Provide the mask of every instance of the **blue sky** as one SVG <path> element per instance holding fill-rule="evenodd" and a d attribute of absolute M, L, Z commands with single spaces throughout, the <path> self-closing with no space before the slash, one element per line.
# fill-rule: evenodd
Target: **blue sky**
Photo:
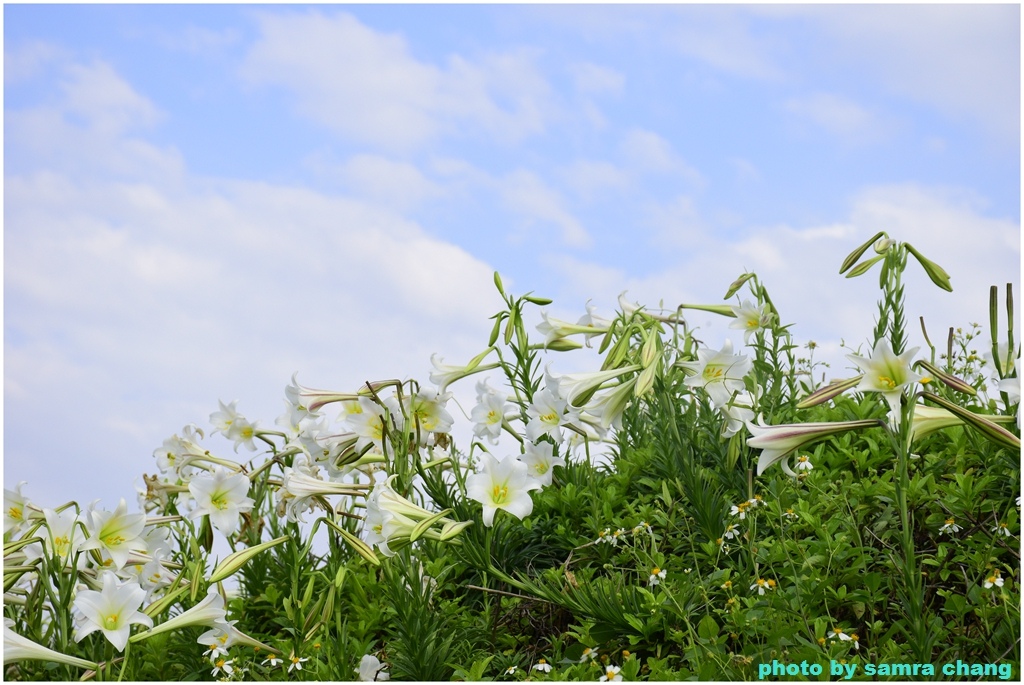
<path fill-rule="evenodd" d="M 949 327 L 985 321 L 988 286 L 1020 281 L 1020 14 L 1018 5 L 804 6 L 87 6 L 4 6 L 4 376 L 4 486 L 27 480 L 26 494 L 46 505 L 131 496 L 134 477 L 153 468 L 150 452 L 188 421 L 205 425 L 218 400 L 238 399 L 245 415 L 270 424 L 282 409 L 283 387 L 295 370 L 305 384 L 347 390 L 370 378 L 427 377 L 431 352 L 459 362 L 482 350 L 497 301 L 490 278 L 496 268 L 512 289 L 553 296 L 552 314 L 575 320 L 589 298 L 608 316 L 622 290 L 643 304 L 719 303 L 729 283 L 747 268 L 760 274 L 800 344 L 813 339 L 842 376 L 843 342 L 856 347 L 870 335 L 875 297 L 871 279 L 843 280 L 836 271 L 845 254 L 879 229 L 913 243 L 952 274 L 954 294 L 937 291 L 916 271 L 909 275 L 908 314 L 925 316 L 934 341 Z M 727 321 L 700 314 L 691 320 L 712 347 L 728 336 Z"/>

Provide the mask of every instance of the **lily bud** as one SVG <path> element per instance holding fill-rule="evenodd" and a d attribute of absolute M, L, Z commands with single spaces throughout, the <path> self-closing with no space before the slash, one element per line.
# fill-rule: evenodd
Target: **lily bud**
<path fill-rule="evenodd" d="M 880 255 L 884 255 L 895 243 L 895 241 L 891 239 L 887 238 L 882 238 L 875 242 L 873 248 L 876 253 Z"/>
<path fill-rule="evenodd" d="M 571 351 L 582 348 L 583 344 L 568 338 L 558 338 L 549 343 L 533 344 L 529 346 L 529 350 L 547 350 L 563 352 Z"/>
<path fill-rule="evenodd" d="M 935 285 L 949 292 L 953 291 L 950 281 L 950 277 L 941 266 L 926 258 L 909 243 L 904 243 L 907 249 L 919 262 Z"/>
<path fill-rule="evenodd" d="M 937 379 L 952 389 L 972 396 L 976 396 L 976 390 L 965 381 L 949 374 L 943 372 L 927 361 L 919 360 L 913 366 L 920 366 L 927 370 L 932 377 Z M 925 378 L 918 382 L 925 383 Z"/>
<path fill-rule="evenodd" d="M 978 430 L 990 439 L 1013 449 L 1020 450 L 1021 443 L 1019 438 L 990 420 L 960 407 L 954 403 L 930 393 L 922 393 L 922 397 L 927 401 L 937 404 L 960 418 L 967 424 Z"/>
<path fill-rule="evenodd" d="M 742 286 L 746 281 L 755 276 L 755 274 L 751 272 L 752 273 L 746 273 L 742 275 L 732 283 L 723 298 L 727 300 L 731 298 Z"/>
<path fill-rule="evenodd" d="M 212 584 L 222 581 L 236 572 L 253 557 L 261 552 L 271 548 L 288 540 L 291 537 L 286 535 L 276 539 L 250 547 L 233 553 L 224 559 L 215 569 L 208 582 Z"/>
<path fill-rule="evenodd" d="M 863 377 L 863 373 L 862 375 L 847 379 L 832 380 L 827 386 L 821 388 L 802 399 L 796 406 L 797 409 L 804 409 L 819 405 L 856 386 Z"/>
<path fill-rule="evenodd" d="M 843 274 L 855 264 L 859 260 L 866 250 L 873 246 L 878 239 L 886 236 L 885 231 L 880 231 L 871 238 L 848 255 L 842 264 L 839 273 Z"/>
<path fill-rule="evenodd" d="M 876 263 L 884 259 L 886 255 L 881 255 L 861 262 L 855 266 L 846 274 L 846 278 L 852 278 L 860 276 L 866 273 Z"/>
<path fill-rule="evenodd" d="M 641 351 L 641 364 L 645 369 L 651 366 L 658 357 L 660 345 L 660 337 L 655 331 L 649 331 Z"/>
<path fill-rule="evenodd" d="M 679 308 L 686 309 L 705 311 L 729 317 L 736 317 L 732 307 L 727 305 L 698 305 L 682 304 Z"/>

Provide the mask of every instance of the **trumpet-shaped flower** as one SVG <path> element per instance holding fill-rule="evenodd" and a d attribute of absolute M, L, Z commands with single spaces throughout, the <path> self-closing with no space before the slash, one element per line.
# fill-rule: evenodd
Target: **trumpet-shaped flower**
<path fill-rule="evenodd" d="M 49 509 L 44 509 L 44 515 L 46 522 L 46 531 L 43 535 L 44 546 L 49 554 L 64 560 L 68 564 L 80 547 L 83 541 L 80 527 L 77 525 L 78 516 L 73 509 L 69 508 L 59 513 Z"/>
<path fill-rule="evenodd" d="M 207 596 L 193 607 L 132 639 L 133 642 L 146 639 L 161 633 L 190 626 L 207 626 L 217 629 L 228 634 L 232 628 L 227 624 L 224 597 L 218 593 L 216 586 L 211 585 L 207 591 Z M 201 644 L 212 644 L 212 642 L 204 642 Z"/>
<path fill-rule="evenodd" d="M 453 425 L 453 418 L 444 408 L 452 393 L 438 393 L 429 388 L 421 388 L 415 395 L 405 398 L 405 409 L 414 426 L 418 425 L 420 430 L 435 433 L 448 433 Z"/>
<path fill-rule="evenodd" d="M 145 592 L 136 582 L 120 583 L 112 572 L 107 571 L 102 574 L 103 589 L 99 592 L 92 590 L 80 590 L 74 600 L 74 606 L 85 619 L 76 629 L 74 639 L 78 642 L 99 629 L 118 651 L 123 651 L 129 639 L 131 624 L 142 624 L 150 627 L 154 624 L 151 618 L 138 610 L 145 597 Z"/>
<path fill-rule="evenodd" d="M 753 437 L 747 440 L 747 446 L 763 449 L 758 461 L 757 474 L 761 474 L 769 467 L 806 445 L 823 438 L 850 430 L 880 425 L 876 419 L 856 421 L 794 424 L 785 424 L 773 426 L 760 426 L 751 422 L 747 426 Z M 785 461 L 782 468 L 790 475 L 796 476 Z"/>
<path fill-rule="evenodd" d="M 641 369 L 641 365 L 636 364 L 605 371 L 574 374 L 567 374 L 557 377 L 559 395 L 566 398 L 567 404 L 576 407 L 584 405 L 590 397 L 606 383 L 624 375 L 630 374 Z"/>
<path fill-rule="evenodd" d="M 727 404 L 734 393 L 742 391 L 744 387 L 743 379 L 752 368 L 752 363 L 746 355 L 732 355 L 732 340 L 726 340 L 721 350 L 713 351 L 705 348 L 698 351 L 698 362 L 680 362 L 680 366 L 694 373 L 683 382 L 689 387 L 703 387 L 716 406 L 721 407 Z"/>
<path fill-rule="evenodd" d="M 730 324 L 730 328 L 744 331 L 744 343 L 749 345 L 749 336 L 771 325 L 773 315 L 767 302 L 759 306 L 752 304 L 749 300 L 744 300 L 739 307 L 730 307 L 736 319 Z"/>
<path fill-rule="evenodd" d="M 620 429 L 623 414 L 633 396 L 638 379 L 634 377 L 613 388 L 606 389 L 592 398 L 585 408 L 586 412 L 598 420 L 602 429 L 614 428 Z"/>
<path fill-rule="evenodd" d="M 526 436 L 531 442 L 536 442 L 544 435 L 548 435 L 557 442 L 562 442 L 563 438 L 561 427 L 567 403 L 548 389 L 544 389 L 534 395 L 532 403 L 527 409 L 527 413 L 530 419 L 526 427 Z"/>
<path fill-rule="evenodd" d="M 4 531 L 5 535 L 12 530 L 17 531 L 27 521 L 28 513 L 28 500 L 22 495 L 21 490 L 27 481 L 21 481 L 16 485 L 14 490 L 4 488 Z"/>
<path fill-rule="evenodd" d="M 529 491 L 541 488 L 540 484 L 529 477 L 527 465 L 517 459 L 509 458 L 499 461 L 489 454 L 485 454 L 482 460 L 482 470 L 469 476 L 466 481 L 467 496 L 483 505 L 483 515 L 485 526 L 492 526 L 495 513 L 499 509 L 504 509 L 521 520 L 532 512 L 533 501 Z"/>
<path fill-rule="evenodd" d="M 91 536 L 79 547 L 82 551 L 97 549 L 109 555 L 116 569 L 120 570 L 127 563 L 131 550 L 146 551 L 143 533 L 146 523 L 146 514 L 127 514 L 127 506 L 123 497 L 114 512 L 92 510 L 87 512 L 86 524 Z"/>
<path fill-rule="evenodd" d="M 288 401 L 300 411 L 316 417 L 320 408 L 329 403 L 357 399 L 358 395 L 308 388 L 297 383 L 297 371 L 292 377 L 292 381 L 285 389 L 285 394 Z"/>
<path fill-rule="evenodd" d="M 911 362 L 919 348 L 915 347 L 898 356 L 894 353 L 888 340 L 880 338 L 877 342 L 870 358 L 861 357 L 856 355 L 847 355 L 848 359 L 857 365 L 863 372 L 863 376 L 856 388 L 863 392 L 878 392 L 882 394 L 895 416 L 899 414 L 903 392 L 910 384 L 925 378 L 912 370 Z"/>
<path fill-rule="evenodd" d="M 553 445 L 547 441 L 540 443 L 527 443 L 524 454 L 520 455 L 520 460 L 527 465 L 527 475 L 543 487 L 549 486 L 552 482 L 554 466 L 566 466 L 563 458 L 553 456 Z"/>
<path fill-rule="evenodd" d="M 473 374 L 496 368 L 498 364 L 480 365 L 483 359 L 493 351 L 494 347 L 488 347 L 464 366 L 451 365 L 443 363 L 443 358 L 434 353 L 431 357 L 431 363 L 435 370 L 429 376 L 430 382 L 438 386 L 438 393 L 444 393 L 449 385 L 456 381 Z"/>
<path fill-rule="evenodd" d="M 503 422 L 505 418 L 505 414 L 511 407 L 504 397 L 496 393 L 487 393 L 480 398 L 478 403 L 471 412 L 471 419 L 474 424 L 473 430 L 475 436 L 480 437 L 486 436 L 492 444 L 496 443 L 500 435 Z"/>
<path fill-rule="evenodd" d="M 721 408 L 726 420 L 722 434 L 725 439 L 731 437 L 740 431 L 744 426 L 756 417 L 753 410 L 754 398 L 747 391 L 741 391 Z"/>
<path fill-rule="evenodd" d="M 376 656 L 370 654 L 366 654 L 361 658 L 359 666 L 356 670 L 358 674 L 358 680 L 367 682 L 380 681 L 386 681 L 391 679 L 386 666 L 382 664 Z"/>
<path fill-rule="evenodd" d="M 368 398 L 361 397 L 356 400 L 346 403 L 346 412 L 344 419 L 359 438 L 357 446 L 361 447 L 371 443 L 377 447 L 382 447 L 385 433 L 385 409 Z"/>
<path fill-rule="evenodd" d="M 97 664 L 93 662 L 63 654 L 38 644 L 13 631 L 14 621 L 4 617 L 3 636 L 4 634 L 3 649 L 4 665 L 20 661 L 35 660 L 62 663 L 86 669 L 97 669 Z"/>
<path fill-rule="evenodd" d="M 549 345 L 559 339 L 576 334 L 586 334 L 588 339 L 593 336 L 605 333 L 607 328 L 580 323 L 574 324 L 551 317 L 542 308 L 541 313 L 543 321 L 537 325 L 537 330 L 545 336 L 545 345 Z M 594 318 L 590 317 L 591 322 Z"/>
<path fill-rule="evenodd" d="M 238 526 L 240 513 L 251 511 L 254 501 L 247 496 L 250 482 L 246 474 L 233 472 L 221 466 L 216 466 L 212 472 L 194 477 L 189 484 L 189 490 L 196 501 L 197 505 L 189 514 L 189 518 L 194 519 L 209 514 L 211 523 L 226 536 L 233 535 Z"/>

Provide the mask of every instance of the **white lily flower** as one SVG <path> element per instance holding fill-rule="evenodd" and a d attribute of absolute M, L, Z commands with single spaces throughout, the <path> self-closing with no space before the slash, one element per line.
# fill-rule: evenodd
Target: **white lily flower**
<path fill-rule="evenodd" d="M 475 436 L 480 437 L 486 436 L 492 444 L 496 444 L 500 436 L 503 422 L 507 411 L 511 411 L 512 407 L 503 396 L 496 393 L 489 393 L 480 398 L 479 403 L 471 410 L 471 419 L 474 423 L 473 430 Z"/>
<path fill-rule="evenodd" d="M 438 393 L 444 393 L 449 385 L 461 379 L 473 374 L 496 368 L 498 364 L 480 365 L 483 359 L 495 350 L 492 346 L 488 348 L 476 356 L 467 364 L 463 366 L 452 365 L 443 363 L 443 358 L 436 354 L 431 355 L 431 363 L 435 370 L 429 376 L 430 382 L 438 386 Z"/>
<path fill-rule="evenodd" d="M 136 582 L 120 583 L 112 572 L 107 571 L 102 574 L 103 591 L 80 590 L 74 601 L 74 607 L 85 618 L 76 629 L 74 639 L 79 642 L 94 631 L 101 630 L 105 636 L 118 651 L 123 651 L 129 639 L 131 624 L 142 624 L 152 628 L 153 622 L 151 618 L 138 610 L 145 597 L 145 592 Z"/>
<path fill-rule="evenodd" d="M 853 362 L 863 371 L 863 376 L 855 389 L 865 392 L 881 392 L 894 415 L 899 415 L 903 390 L 911 384 L 925 378 L 911 369 L 911 362 L 919 348 L 915 347 L 897 356 L 893 351 L 887 339 L 881 338 L 877 342 L 870 358 L 866 358 L 855 355 L 847 355 L 848 359 Z"/>
<path fill-rule="evenodd" d="M 566 398 L 568 405 L 575 407 L 582 406 L 576 401 L 580 398 L 591 394 L 598 390 L 606 383 L 625 375 L 634 373 L 642 368 L 638 363 L 628 366 L 610 370 L 589 373 L 565 374 L 557 378 L 559 395 Z"/>
<path fill-rule="evenodd" d="M 557 340 L 576 334 L 585 334 L 589 337 L 605 333 L 608 330 L 589 325 L 574 324 L 548 316 L 546 310 L 542 309 L 541 314 L 543 321 L 537 325 L 537 330 L 545 336 L 544 346 L 549 345 Z"/>
<path fill-rule="evenodd" d="M 753 304 L 748 300 L 744 300 L 739 307 L 730 307 L 736 319 L 729 325 L 730 329 L 744 330 L 744 343 L 749 345 L 749 337 L 753 334 L 770 326 L 773 318 L 769 305 L 765 303 L 759 306 Z"/>
<path fill-rule="evenodd" d="M 557 442 L 562 442 L 563 438 L 561 428 L 567 402 L 546 388 L 534 394 L 532 403 L 527 409 L 527 413 L 530 419 L 526 427 L 526 436 L 531 441 L 536 442 L 544 435 L 548 435 Z"/>
<path fill-rule="evenodd" d="M 760 426 L 750 422 L 747 427 L 754 437 L 747 439 L 747 446 L 763 449 L 758 461 L 757 475 L 761 475 L 767 468 L 783 459 L 798 449 L 817 440 L 849 430 L 871 427 L 879 425 L 877 420 L 863 420 L 857 421 L 792 424 L 785 424 L 773 426 Z M 796 476 L 784 461 L 782 469 L 790 475 Z"/>
<path fill-rule="evenodd" d="M 155 635 L 172 630 L 179 630 L 184 627 L 201 625 L 219 629 L 226 633 L 230 631 L 227 624 L 224 597 L 218 593 L 216 585 L 211 585 L 207 591 L 207 596 L 193 607 L 153 628 L 150 620 L 151 630 L 142 633 L 133 638 L 133 642 L 147 639 Z M 207 641 L 202 644 L 212 644 Z"/>
<path fill-rule="evenodd" d="M 346 412 L 344 419 L 358 437 L 357 447 L 362 447 L 370 443 L 381 449 L 383 445 L 385 430 L 385 410 L 369 398 L 361 397 L 354 401 L 347 402 L 345 406 Z"/>
<path fill-rule="evenodd" d="M 142 535 L 146 522 L 146 514 L 127 514 L 127 506 L 123 497 L 115 511 L 93 510 L 87 511 L 85 521 L 91 537 L 79 547 L 83 551 L 98 549 L 109 556 L 113 561 L 115 569 L 120 570 L 127 563 L 131 550 L 147 551 Z"/>
<path fill-rule="evenodd" d="M 189 490 L 196 501 L 196 506 L 189 514 L 190 520 L 209 514 L 211 524 L 226 536 L 233 535 L 238 528 L 240 513 L 251 511 L 254 501 L 246 495 L 250 485 L 249 477 L 242 473 L 237 473 L 218 465 L 209 473 L 194 477 L 189 484 Z"/>
<path fill-rule="evenodd" d="M 517 459 L 509 458 L 499 461 L 489 454 L 484 454 L 482 461 L 482 471 L 469 475 L 466 481 L 467 496 L 483 505 L 483 515 L 485 526 L 492 526 L 495 513 L 499 509 L 504 509 L 521 520 L 532 512 L 533 501 L 529 491 L 540 488 L 540 484 L 530 479 L 527 473 L 527 465 Z"/>
<path fill-rule="evenodd" d="M 16 485 L 14 490 L 4 488 L 4 533 L 5 535 L 11 531 L 16 531 L 27 521 L 29 509 L 28 508 L 28 500 L 22 495 L 21 489 L 28 481 L 21 481 Z"/>
<path fill-rule="evenodd" d="M 543 487 L 549 486 L 552 482 L 554 466 L 565 466 L 565 461 L 560 457 L 553 457 L 553 445 L 547 441 L 539 443 L 526 443 L 525 452 L 519 458 L 527 467 L 527 475 Z"/>
<path fill-rule="evenodd" d="M 453 417 L 445 410 L 445 405 L 451 397 L 451 393 L 439 393 L 429 388 L 423 387 L 415 395 L 405 398 L 405 409 L 414 427 L 418 424 L 420 430 L 435 433 L 448 433 L 453 425 Z"/>
<path fill-rule="evenodd" d="M 297 383 L 297 371 L 292 377 L 292 382 L 284 389 L 287 400 L 301 412 L 304 412 L 311 416 L 316 416 L 320 408 L 329 403 L 352 400 L 356 400 L 359 396 L 354 394 L 308 388 Z"/>
<path fill-rule="evenodd" d="M 722 434 L 724 438 L 732 437 L 756 417 L 753 410 L 754 400 L 749 392 L 743 391 L 734 396 L 731 400 L 720 408 L 726 420 Z"/>
<path fill-rule="evenodd" d="M 386 666 L 383 665 L 375 655 L 367 654 L 361 658 L 359 668 L 355 670 L 358 674 L 358 680 L 371 682 L 376 681 L 385 681 L 390 679 Z"/>
<path fill-rule="evenodd" d="M 97 663 L 63 654 L 45 647 L 22 636 L 13 630 L 14 621 L 4 617 L 3 636 L 3 656 L 5 665 L 21 661 L 34 660 L 62 663 L 86 669 L 97 669 Z"/>
<path fill-rule="evenodd" d="M 63 559 L 66 565 L 71 563 L 71 561 L 83 542 L 81 528 L 77 525 L 79 518 L 74 509 L 69 508 L 59 513 L 50 509 L 44 509 L 43 513 L 46 521 L 46 532 L 42 535 L 44 545 L 48 554 Z"/>
<path fill-rule="evenodd" d="M 750 372 L 753 363 L 744 355 L 732 355 L 732 340 L 726 340 L 721 350 L 713 351 L 706 348 L 698 351 L 698 362 L 679 362 L 680 366 L 694 373 L 685 379 L 684 384 L 691 387 L 703 387 L 717 407 L 723 407 L 728 403 L 733 394 L 744 390 L 743 378 Z"/>
<path fill-rule="evenodd" d="M 599 421 L 600 427 L 605 430 L 612 427 L 618 430 L 621 426 L 622 415 L 632 398 L 637 381 L 637 377 L 635 376 L 617 386 L 603 390 L 592 398 L 585 407 L 585 411 Z"/>

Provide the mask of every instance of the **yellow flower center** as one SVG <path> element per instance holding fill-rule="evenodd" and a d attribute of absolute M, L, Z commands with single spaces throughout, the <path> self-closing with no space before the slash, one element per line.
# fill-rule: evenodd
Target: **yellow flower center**
<path fill-rule="evenodd" d="M 886 376 L 879 376 L 878 379 L 880 384 L 884 385 L 890 389 L 894 389 L 897 385 L 895 381 L 891 378 Z"/>
<path fill-rule="evenodd" d="M 616 673 L 613 669 L 608 669 L 606 672 L 606 676 L 610 681 L 616 674 Z"/>
<path fill-rule="evenodd" d="M 714 381 L 722 378 L 725 373 L 724 367 L 720 365 L 709 365 L 705 367 L 702 375 L 705 380 L 710 381 Z"/>
<path fill-rule="evenodd" d="M 21 507 L 15 505 L 8 508 L 8 517 L 12 519 L 20 521 L 23 517 L 23 511 Z"/>
<path fill-rule="evenodd" d="M 508 490 L 507 486 L 501 485 L 494 485 L 492 492 L 492 501 L 496 504 L 501 504 L 505 502 L 508 497 Z"/>
<path fill-rule="evenodd" d="M 294 655 L 290 657 L 291 662 L 294 664 L 298 664 L 302 660 Z"/>
<path fill-rule="evenodd" d="M 538 474 L 542 475 L 547 472 L 548 468 L 548 464 L 541 462 L 535 465 L 535 470 Z"/>
<path fill-rule="evenodd" d="M 118 627 L 118 614 L 112 614 L 104 618 L 104 628 L 107 630 L 116 630 Z"/>
<path fill-rule="evenodd" d="M 216 668 L 220 669 L 224 668 L 225 664 L 225 659 L 221 659 L 216 662 Z"/>
<path fill-rule="evenodd" d="M 655 567 L 651 569 L 651 574 L 654 576 L 658 575 L 661 571 L 659 567 Z"/>
<path fill-rule="evenodd" d="M 539 417 L 542 422 L 550 424 L 558 424 L 558 415 L 554 412 L 548 412 L 550 413 L 544 414 Z"/>
<path fill-rule="evenodd" d="M 103 541 L 107 547 L 117 547 L 121 545 L 125 542 L 125 538 L 123 536 L 115 534 L 106 536 Z"/>
<path fill-rule="evenodd" d="M 950 518 L 945 520 L 946 525 L 953 525 L 955 524 L 955 520 L 954 518 Z"/>
<path fill-rule="evenodd" d="M 229 505 L 228 499 L 224 493 L 220 493 L 215 497 L 211 498 L 211 502 L 212 506 L 221 511 L 223 511 L 227 509 Z"/>
<path fill-rule="evenodd" d="M 545 664 L 547 663 L 545 659 L 544 658 L 540 658 L 538 661 L 539 664 Z"/>
<path fill-rule="evenodd" d="M 70 545 L 70 539 L 66 536 L 61 536 L 54 538 L 54 548 L 58 556 L 66 556 L 68 553 Z"/>

